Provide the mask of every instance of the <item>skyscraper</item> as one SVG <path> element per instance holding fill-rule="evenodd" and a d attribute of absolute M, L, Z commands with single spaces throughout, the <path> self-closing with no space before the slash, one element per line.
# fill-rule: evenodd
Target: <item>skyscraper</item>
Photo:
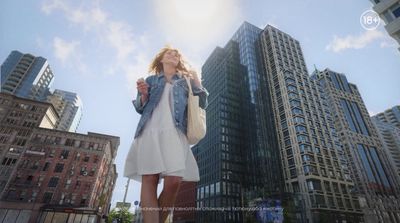
<path fill-rule="evenodd" d="M 60 116 L 60 119 L 57 124 L 57 129 L 60 130 L 72 132 L 76 132 L 80 122 L 82 115 L 82 110 L 83 106 L 82 102 L 80 98 L 76 93 L 64 91 L 57 89 L 47 97 L 47 101 L 53 104 L 55 108 Z"/>
<path fill-rule="evenodd" d="M 19 97 L 46 102 L 52 103 L 56 109 L 60 117 L 57 123 L 57 129 L 65 131 L 76 132 L 77 129 L 82 116 L 82 101 L 76 93 L 56 89 L 52 94 L 50 91 L 50 87 L 54 78 L 54 75 L 46 59 L 42 57 L 36 57 L 30 54 L 24 54 L 18 51 L 12 51 L 5 61 L 3 63 L 1 67 L 1 91 L 5 93 L 9 93 Z"/>
<path fill-rule="evenodd" d="M 204 64 L 202 70 L 204 80 L 203 84 L 210 92 L 210 104 L 207 109 L 208 117 L 208 132 L 204 140 L 194 147 L 195 154 L 199 162 L 201 178 L 211 179 L 206 183 L 202 181 L 198 184 L 197 193 L 198 206 L 221 207 L 253 207 L 259 205 L 256 203 L 271 199 L 281 204 L 284 191 L 279 152 L 271 106 L 271 102 L 265 74 L 260 62 L 261 57 L 259 49 L 259 35 L 262 30 L 245 21 L 239 28 L 224 48 L 217 47 Z M 254 220 L 255 212 L 237 210 L 232 212 L 199 213 L 197 220 L 210 222 Z M 204 161 L 210 160 L 210 156 L 215 156 L 211 161 L 217 168 L 204 167 Z M 215 187 L 222 194 L 217 194 L 212 185 L 207 186 L 208 182 L 216 182 Z M 209 146 L 214 145 L 221 150 L 217 150 Z M 210 171 L 214 171 L 217 173 L 210 175 Z M 215 119 L 219 116 L 221 120 Z"/>
<path fill-rule="evenodd" d="M 317 222 L 331 219 L 362 222 L 362 214 L 357 197 L 352 193 L 354 185 L 349 173 L 348 164 L 334 127 L 327 104 L 323 103 L 322 90 L 318 82 L 309 78 L 298 40 L 269 25 L 263 30 L 245 22 L 238 30 L 224 48 L 217 47 L 208 58 L 202 68 L 204 86 L 210 91 L 209 104 L 207 111 L 207 123 L 208 131 L 206 137 L 193 149 L 199 164 L 200 174 L 200 181 L 197 186 L 197 207 L 246 207 L 257 206 L 257 201 L 270 198 L 282 199 L 284 192 L 290 195 L 293 200 L 289 211 L 295 214 L 290 216 L 297 222 Z M 201 211 L 197 213 L 197 222 L 238 222 L 251 219 L 257 213 L 246 211 L 226 211 L 213 212 Z"/>
<path fill-rule="evenodd" d="M 392 108 L 388 109 L 385 111 L 377 114 L 372 117 L 373 119 L 377 119 L 383 122 L 391 124 L 395 126 L 400 129 L 400 106 L 398 105 Z"/>
<path fill-rule="evenodd" d="M 389 159 L 390 163 L 395 171 L 398 178 L 400 178 L 400 106 L 394 106 L 394 107 L 383 112 L 377 114 L 371 117 L 374 124 L 378 131 L 378 134 L 383 144 L 383 147 Z"/>
<path fill-rule="evenodd" d="M 384 20 L 385 24 L 385 28 L 389 35 L 392 36 L 400 45 L 400 0 L 369 0 L 374 4 L 373 9 L 374 11 L 379 14 L 380 17 Z M 399 49 L 400 51 L 400 46 Z"/>
<path fill-rule="evenodd" d="M 400 222 L 399 183 L 395 174 L 389 163 L 376 129 L 372 123 L 365 105 L 357 88 L 354 84 L 348 82 L 346 76 L 328 69 L 321 71 L 316 70 L 313 75 L 313 79 L 318 80 L 325 94 L 324 102 L 329 105 L 329 110 L 333 112 L 334 122 L 344 149 L 347 158 L 350 163 L 350 170 L 352 178 L 355 181 L 356 191 L 360 198 L 360 202 L 365 216 L 365 222 Z"/>
<path fill-rule="evenodd" d="M 247 132 L 248 147 L 245 154 L 245 167 L 246 171 L 244 188 L 245 206 L 254 205 L 253 203 L 258 200 L 273 199 L 283 200 L 283 178 L 282 176 L 279 150 L 272 110 L 272 103 L 266 77 L 266 72 L 262 65 L 259 37 L 263 30 L 245 21 L 234 34 L 231 40 L 238 43 L 240 64 L 244 66 L 246 70 L 245 84 L 247 84 L 250 96 L 248 100 L 248 110 L 249 114 L 246 122 L 248 126 Z"/>
<path fill-rule="evenodd" d="M 217 47 L 212 53 L 205 63 L 202 68 L 203 85 L 207 88 L 210 93 L 209 99 L 209 105 L 207 109 L 207 133 L 204 139 L 200 143 L 193 147 L 193 151 L 199 165 L 200 181 L 197 185 L 197 190 L 196 207 L 238 207 L 243 206 L 243 191 L 245 164 L 243 157 L 245 157 L 245 152 L 248 147 L 248 142 L 246 137 L 248 133 L 248 129 L 247 121 L 250 97 L 247 82 L 246 68 L 240 64 L 239 51 L 239 47 L 237 42 L 231 41 L 223 48 Z M 196 222 L 242 222 L 243 218 L 242 212 L 238 211 L 197 211 L 196 216 Z"/>
<path fill-rule="evenodd" d="M 392 124 L 384 122 L 374 117 L 372 117 L 373 124 L 374 124 L 378 131 L 378 134 L 383 144 L 383 148 L 386 153 L 386 154 L 389 159 L 391 165 L 396 174 L 397 178 L 400 178 L 400 129 L 396 127 Z"/>
<path fill-rule="evenodd" d="M 24 54 L 18 51 L 12 51 L 10 54 L 1 66 L 1 92 L 9 93 L 21 97 L 35 100 L 44 101 L 49 93 L 49 88 L 52 83 L 54 75 L 46 59 L 42 57 L 36 57 L 30 54 Z"/>
<path fill-rule="evenodd" d="M 326 104 L 322 102 L 324 98 L 322 90 L 317 81 L 311 79 L 308 74 L 303 55 L 299 42 L 287 34 L 267 24 L 260 36 L 261 49 L 263 58 L 263 65 L 266 71 L 267 80 L 273 104 L 273 110 L 280 149 L 282 168 L 285 184 L 285 191 L 289 192 L 294 194 L 294 211 L 296 215 L 296 222 L 327 222 L 333 219 L 339 221 L 358 222 L 362 221 L 361 213 L 357 197 L 352 193 L 354 185 L 349 173 L 348 164 L 332 121 L 331 114 Z"/>

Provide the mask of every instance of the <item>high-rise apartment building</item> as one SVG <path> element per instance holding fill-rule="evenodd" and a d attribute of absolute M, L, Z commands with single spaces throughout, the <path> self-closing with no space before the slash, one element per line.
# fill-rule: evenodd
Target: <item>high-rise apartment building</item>
<path fill-rule="evenodd" d="M 59 130 L 72 132 L 76 132 L 82 117 L 82 113 L 83 105 L 81 100 L 79 96 L 75 93 L 57 89 L 47 97 L 47 101 L 53 104 L 58 113 L 60 118 L 57 124 L 57 129 Z"/>
<path fill-rule="evenodd" d="M 388 109 L 385 111 L 377 114 L 372 117 L 374 119 L 380 120 L 380 121 L 391 124 L 400 129 L 400 106 L 398 105 L 392 108 Z"/>
<path fill-rule="evenodd" d="M 373 10 L 384 20 L 385 24 L 385 28 L 389 35 L 392 36 L 400 45 L 400 0 L 370 0 L 373 4 Z"/>
<path fill-rule="evenodd" d="M 30 54 L 24 54 L 18 51 L 12 51 L 10 54 L 1 66 L 1 92 L 8 93 L 21 97 L 35 100 L 44 101 L 49 93 L 49 88 L 52 83 L 54 75 L 46 59 L 42 57 L 36 57 Z"/>
<path fill-rule="evenodd" d="M 30 54 L 24 54 L 18 51 L 12 51 L 5 61 L 3 63 L 1 67 L 1 92 L 12 94 L 19 97 L 46 102 L 49 102 L 53 104 L 59 116 L 59 118 L 56 124 L 56 129 L 64 131 L 76 132 L 82 116 L 83 103 L 76 93 L 55 89 L 52 94 L 50 91 L 50 87 L 54 78 L 54 75 L 46 59 L 42 57 L 36 57 Z"/>
<path fill-rule="evenodd" d="M 385 111 L 377 114 L 371 117 L 374 124 L 378 131 L 379 136 L 383 144 L 388 157 L 398 177 L 400 177 L 400 106 L 398 105 Z"/>
<path fill-rule="evenodd" d="M 333 114 L 333 119 L 337 132 L 350 165 L 351 178 L 355 181 L 355 188 L 360 200 L 361 205 L 365 218 L 365 222 L 400 222 L 399 183 L 387 157 L 377 131 L 373 124 L 357 87 L 353 84 L 348 82 L 346 76 L 342 74 L 328 69 L 321 71 L 316 70 L 312 78 L 319 81 L 326 97 L 321 102 L 328 104 L 328 108 Z"/>
<path fill-rule="evenodd" d="M 400 129 L 394 126 L 393 124 L 385 122 L 382 121 L 375 116 L 372 119 L 373 123 L 377 129 L 378 130 L 378 134 L 383 144 L 383 149 L 384 149 L 392 167 L 395 172 L 396 172 L 397 178 L 400 178 Z"/>
<path fill-rule="evenodd" d="M 260 35 L 261 51 L 263 65 L 266 71 L 267 81 L 272 99 L 273 110 L 280 149 L 280 153 L 285 185 L 285 191 L 293 193 L 294 211 L 296 215 L 296 222 L 330 222 L 333 218 L 337 221 L 362 222 L 362 215 L 357 197 L 353 193 L 354 184 L 350 176 L 347 161 L 332 120 L 332 114 L 324 101 L 323 91 L 318 82 L 309 77 L 300 44 L 296 39 L 272 26 L 267 25 Z"/>

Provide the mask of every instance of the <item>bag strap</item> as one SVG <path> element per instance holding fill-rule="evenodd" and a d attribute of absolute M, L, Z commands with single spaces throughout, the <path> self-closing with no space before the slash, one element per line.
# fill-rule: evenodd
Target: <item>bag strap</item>
<path fill-rule="evenodd" d="M 192 86 L 191 88 L 190 78 L 186 76 L 183 77 L 185 78 L 189 89 L 189 93 L 192 95 L 193 95 Z"/>

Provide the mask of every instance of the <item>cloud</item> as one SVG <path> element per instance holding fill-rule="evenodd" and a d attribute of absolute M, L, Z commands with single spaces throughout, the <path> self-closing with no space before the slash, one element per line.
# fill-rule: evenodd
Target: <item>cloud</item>
<path fill-rule="evenodd" d="M 41 9 L 44 13 L 48 15 L 55 11 L 59 10 L 64 13 L 65 17 L 71 22 L 75 24 L 83 25 L 84 29 L 87 30 L 96 26 L 104 23 L 107 19 L 107 15 L 104 11 L 99 8 L 98 4 L 91 5 L 90 7 L 86 7 L 87 9 L 82 5 L 78 7 L 73 7 L 68 4 L 68 1 L 58 0 L 46 0 L 42 5 Z"/>
<path fill-rule="evenodd" d="M 129 81 L 146 73 L 146 67 L 149 62 L 145 52 L 134 50 L 138 48 L 144 49 L 148 42 L 148 37 L 144 34 L 134 34 L 132 26 L 123 21 L 112 18 L 107 12 L 101 9 L 98 1 L 83 2 L 77 6 L 73 6 L 69 1 L 57 0 L 47 0 L 43 2 L 41 9 L 47 15 L 54 13 L 62 14 L 71 25 L 80 28 L 93 41 L 99 42 L 98 48 L 89 50 L 97 50 L 106 51 L 107 48 L 116 55 L 107 55 L 107 64 L 100 64 L 104 66 L 104 74 L 109 75 L 113 75 L 123 73 Z M 75 41 L 69 42 L 64 41 L 59 37 L 54 38 L 54 48 L 56 57 L 65 63 L 79 44 L 83 46 L 87 46 L 91 43 L 79 42 Z M 83 61 L 90 58 L 81 58 L 79 62 L 82 68 L 86 68 Z M 94 55 L 94 57 L 98 56 L 100 59 L 101 55 Z M 79 49 L 83 51 L 86 49 Z"/>
<path fill-rule="evenodd" d="M 48 15 L 52 13 L 52 11 L 56 10 L 57 9 L 61 9 L 66 10 L 67 6 L 65 5 L 63 1 L 59 0 L 54 0 L 50 1 L 47 1 L 43 3 L 41 8 L 44 13 Z"/>
<path fill-rule="evenodd" d="M 361 49 L 365 47 L 369 44 L 377 40 L 382 39 L 386 36 L 383 32 L 376 30 L 371 30 L 363 33 L 357 36 L 351 35 L 349 35 L 345 37 L 339 37 L 335 35 L 332 41 L 326 46 L 326 50 L 335 52 L 335 53 L 346 50 L 347 49 Z"/>
<path fill-rule="evenodd" d="M 71 56 L 72 56 L 77 53 L 76 51 L 77 47 L 79 44 L 79 42 L 77 41 L 68 42 L 59 37 L 55 37 L 53 40 L 53 46 L 56 58 L 59 59 L 64 65 L 69 59 L 70 61 Z"/>
<path fill-rule="evenodd" d="M 61 61 L 62 65 L 65 66 L 74 67 L 79 73 L 83 74 L 87 74 L 88 72 L 88 66 L 83 62 L 82 57 L 82 52 L 79 50 L 80 42 L 76 41 L 71 41 L 69 42 L 59 37 L 55 37 L 53 40 L 53 45 L 54 53 L 56 58 Z"/>
<path fill-rule="evenodd" d="M 109 44 L 116 50 L 117 54 L 117 58 L 120 60 L 126 59 L 133 51 L 135 49 L 136 41 L 135 39 L 134 41 L 134 35 L 130 26 L 122 22 L 109 21 L 107 25 L 107 29 L 108 29 L 107 33 L 106 38 Z"/>

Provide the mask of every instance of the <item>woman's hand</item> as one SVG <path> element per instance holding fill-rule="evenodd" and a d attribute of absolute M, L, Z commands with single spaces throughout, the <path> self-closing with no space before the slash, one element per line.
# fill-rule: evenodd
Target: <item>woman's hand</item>
<path fill-rule="evenodd" d="M 141 102 L 142 104 L 147 101 L 148 97 L 148 93 L 149 85 L 145 82 L 143 78 L 139 79 L 136 83 L 137 83 L 137 89 L 141 95 Z"/>
<path fill-rule="evenodd" d="M 193 79 L 195 84 L 197 87 L 201 87 L 202 86 L 201 84 L 201 80 L 200 80 L 196 71 L 192 69 L 193 70 L 189 70 L 188 72 L 188 76 Z"/>

